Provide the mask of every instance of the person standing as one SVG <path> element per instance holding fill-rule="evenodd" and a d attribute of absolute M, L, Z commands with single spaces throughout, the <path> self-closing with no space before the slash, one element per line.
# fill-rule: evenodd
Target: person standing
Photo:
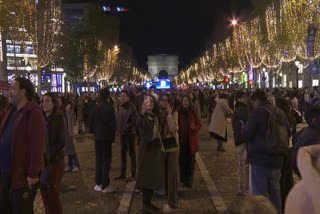
<path fill-rule="evenodd" d="M 65 171 L 67 171 L 78 172 L 80 169 L 80 165 L 76 151 L 74 143 L 73 129 L 74 125 L 74 119 L 72 108 L 72 103 L 69 101 L 66 106 L 65 109 L 66 130 L 66 141 L 64 150 L 65 154 L 68 158 L 68 163 L 65 169 Z"/>
<path fill-rule="evenodd" d="M 235 109 L 232 119 L 232 124 L 234 135 L 234 142 L 236 146 L 236 153 L 238 168 L 239 183 L 238 184 L 238 194 L 244 194 L 248 193 L 249 183 L 249 170 L 247 162 L 247 151 L 246 146 L 247 146 L 246 142 L 241 143 L 240 144 L 239 139 L 241 135 L 241 130 L 245 124 L 247 122 L 248 118 L 249 111 L 247 103 L 247 98 L 246 94 L 242 91 L 238 91 L 235 95 L 236 102 Z"/>
<path fill-rule="evenodd" d="M 154 191 L 164 187 L 164 150 L 160 134 L 159 125 L 159 108 L 155 97 L 148 95 L 142 105 L 141 112 L 137 119 L 137 126 L 142 134 L 141 136 L 141 140 L 139 144 L 139 160 L 137 178 L 137 186 L 141 191 L 143 195 L 143 205 L 142 212 L 143 214 L 156 213 L 160 213 L 160 209 L 151 203 L 153 196 Z"/>
<path fill-rule="evenodd" d="M 178 121 L 178 112 L 172 107 L 173 103 L 171 99 L 171 95 L 168 93 L 161 97 L 160 120 L 160 131 L 165 151 L 165 178 L 166 190 L 168 194 L 168 204 L 164 205 L 163 212 L 168 213 L 178 211 L 178 187 L 179 165 L 179 148 Z"/>
<path fill-rule="evenodd" d="M 42 102 L 42 108 L 46 118 L 46 146 L 47 150 L 45 154 L 45 168 L 42 173 L 40 182 L 41 194 L 44 204 L 46 214 L 62 214 L 62 204 L 60 200 L 60 189 L 63 176 L 64 172 L 64 153 L 65 139 L 66 141 L 65 134 L 66 130 L 64 118 L 61 112 L 58 111 L 58 102 L 56 96 L 52 93 L 48 93 L 43 96 Z"/>
<path fill-rule="evenodd" d="M 127 152 L 129 149 L 129 155 L 131 159 L 131 176 L 128 181 L 134 180 L 136 176 L 136 155 L 135 144 L 136 126 L 137 112 L 134 104 L 130 102 L 129 96 L 129 92 L 126 90 L 121 91 L 119 96 L 120 102 L 120 107 L 118 112 L 117 121 L 117 130 L 120 135 L 121 153 L 121 172 L 120 176 L 116 177 L 116 180 L 126 179 L 127 159 Z"/>
<path fill-rule="evenodd" d="M 39 182 L 39 178 L 44 166 L 44 157 L 46 141 L 45 130 L 45 121 L 44 116 L 39 105 L 32 102 L 34 95 L 34 87 L 30 80 L 20 77 L 14 80 L 12 86 L 10 93 L 10 104 L 8 108 L 2 116 L 0 126 L 0 179 L 1 183 L 0 188 L 0 206 L 1 214 L 34 214 L 33 205 Z"/>
<path fill-rule="evenodd" d="M 271 116 L 276 117 L 283 123 L 280 125 L 285 125 L 287 133 L 283 133 L 283 137 L 288 137 L 287 142 L 289 142 L 290 130 L 289 122 L 284 112 L 269 103 L 266 93 L 261 90 L 256 90 L 251 97 L 253 104 L 253 109 L 249 116 L 248 120 L 245 126 L 242 130 L 241 136 L 239 142 L 247 142 L 247 147 L 248 151 L 247 158 L 250 165 L 250 190 L 253 195 L 262 195 L 268 197 L 269 199 L 276 208 L 279 214 L 282 214 L 282 207 L 280 187 L 281 169 L 283 162 L 283 155 L 275 151 L 275 147 L 270 146 L 273 144 L 277 145 L 278 142 L 270 142 L 271 139 L 269 135 L 269 120 Z"/>
<path fill-rule="evenodd" d="M 82 93 L 78 99 L 77 106 L 77 112 L 78 128 L 78 134 L 82 134 L 83 132 L 83 125 L 85 118 L 84 112 L 85 110 L 85 102 L 83 98 L 83 97 Z"/>
<path fill-rule="evenodd" d="M 219 100 L 212 115 L 211 121 L 208 130 L 212 137 L 217 140 L 218 144 L 217 151 L 220 152 L 225 152 L 224 145 L 223 147 L 223 142 L 227 142 L 227 127 L 226 120 L 227 116 L 231 115 L 233 114 L 233 110 L 229 107 L 228 102 L 227 96 L 226 94 L 222 94 L 219 96 Z"/>
<path fill-rule="evenodd" d="M 178 111 L 179 115 L 178 119 L 179 127 L 179 134 L 180 152 L 179 157 L 180 175 L 180 179 L 183 184 L 188 188 L 192 188 L 193 181 L 193 177 L 195 165 L 195 155 L 199 149 L 199 145 L 198 138 L 197 134 L 201 127 L 200 119 L 196 112 L 192 106 L 192 99 L 187 95 L 183 95 L 182 105 Z"/>
<path fill-rule="evenodd" d="M 94 131 L 95 137 L 95 142 L 96 164 L 96 173 L 95 178 L 96 184 L 93 190 L 104 193 L 110 193 L 114 191 L 110 185 L 110 179 L 109 175 L 111 167 L 112 155 L 112 143 L 114 142 L 116 129 L 116 118 L 114 108 L 111 101 L 110 93 L 107 88 L 105 88 L 100 90 L 100 94 L 101 100 L 99 104 L 95 107 L 93 115 L 93 127 L 89 128 Z"/>

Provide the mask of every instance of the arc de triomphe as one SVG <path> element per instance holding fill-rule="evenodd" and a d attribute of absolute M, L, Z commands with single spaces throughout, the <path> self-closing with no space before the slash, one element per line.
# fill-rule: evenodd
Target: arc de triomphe
<path fill-rule="evenodd" d="M 162 55 L 156 55 L 148 56 L 148 70 L 150 74 L 154 80 L 159 78 L 159 74 L 162 76 L 167 74 L 168 78 L 171 80 L 178 75 L 178 67 L 179 63 L 178 56 L 172 55 L 160 54 Z"/>

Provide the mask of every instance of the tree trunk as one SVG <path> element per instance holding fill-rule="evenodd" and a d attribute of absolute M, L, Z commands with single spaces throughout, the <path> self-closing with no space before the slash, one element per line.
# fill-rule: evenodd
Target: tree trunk
<path fill-rule="evenodd" d="M 41 79 L 42 75 L 41 68 L 42 67 L 38 66 L 37 71 L 38 80 L 37 93 L 40 97 L 41 94 Z"/>

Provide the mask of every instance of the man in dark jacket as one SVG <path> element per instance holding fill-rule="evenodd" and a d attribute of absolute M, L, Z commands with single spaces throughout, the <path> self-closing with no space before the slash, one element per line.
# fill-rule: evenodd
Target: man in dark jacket
<path fill-rule="evenodd" d="M 16 78 L 13 83 L 10 95 L 10 100 L 11 104 L 1 118 L 0 129 L 0 206 L 1 214 L 33 214 L 33 205 L 39 182 L 39 178 L 44 166 L 44 157 L 46 141 L 45 132 L 45 120 L 43 114 L 39 105 L 32 102 L 34 94 L 34 87 L 30 81 L 24 78 Z"/>
<path fill-rule="evenodd" d="M 266 109 L 272 112 L 275 107 L 268 103 L 267 96 L 265 92 L 261 90 L 256 90 L 253 94 L 251 98 L 253 102 L 253 110 L 250 114 L 247 122 L 242 132 L 240 142 L 248 142 L 247 150 L 248 150 L 247 158 L 250 165 L 250 178 L 251 190 L 253 195 L 262 195 L 268 197 L 280 214 L 282 211 L 282 205 L 280 191 L 281 168 L 283 164 L 283 156 L 277 155 L 268 148 L 270 148 L 267 139 L 269 113 Z M 287 120 L 284 114 L 284 116 L 280 118 L 283 120 Z M 288 126 L 288 134 L 290 131 L 289 124 Z"/>
<path fill-rule="evenodd" d="M 127 152 L 129 148 L 129 155 L 131 159 L 131 177 L 128 181 L 134 180 L 136 176 L 136 155 L 135 144 L 136 126 L 137 112 L 134 104 L 129 101 L 129 91 L 124 90 L 119 94 L 120 102 L 120 107 L 118 112 L 117 121 L 117 130 L 120 135 L 121 153 L 121 175 L 116 178 L 117 180 L 126 178 L 127 158 Z"/>
<path fill-rule="evenodd" d="M 313 145 L 318 144 L 320 143 L 320 107 L 318 106 L 314 106 L 309 109 L 306 113 L 306 117 L 308 118 L 307 123 L 308 121 L 309 126 L 302 129 L 293 139 L 294 143 L 293 162 L 293 166 L 294 172 L 300 176 L 299 169 L 298 171 L 297 164 L 297 157 L 298 151 L 301 147 Z"/>
<path fill-rule="evenodd" d="M 248 179 L 249 174 L 249 170 L 247 162 L 247 154 L 246 143 L 244 142 L 239 142 L 241 134 L 241 131 L 248 119 L 248 115 L 249 111 L 248 112 L 247 98 L 246 94 L 242 91 L 238 91 L 235 95 L 235 98 L 237 102 L 236 104 L 234 113 L 232 117 L 232 123 L 234 135 L 234 142 L 236 146 L 236 152 L 238 167 L 238 177 L 239 175 L 238 192 L 240 194 L 246 194 L 248 191 L 249 177 Z"/>
<path fill-rule="evenodd" d="M 91 123 L 93 127 L 89 128 L 94 131 L 95 137 L 95 141 L 96 163 L 96 174 L 95 178 L 96 182 L 96 186 L 94 188 L 95 191 L 100 191 L 104 193 L 109 193 L 113 192 L 112 187 L 108 184 L 110 184 L 109 172 L 110 172 L 112 156 L 112 143 L 114 142 L 116 129 L 116 119 L 115 112 L 113 106 L 110 102 L 110 93 L 106 87 L 100 91 L 101 102 L 95 107 L 93 115 L 94 118 L 92 123 Z"/>

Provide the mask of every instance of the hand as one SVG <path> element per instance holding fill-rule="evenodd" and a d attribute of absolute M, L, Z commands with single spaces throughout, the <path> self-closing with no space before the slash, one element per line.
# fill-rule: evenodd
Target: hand
<path fill-rule="evenodd" d="M 193 122 L 192 124 L 191 122 L 190 127 L 192 130 L 195 130 L 195 126 Z"/>
<path fill-rule="evenodd" d="M 148 109 L 147 108 L 146 104 L 144 102 L 142 103 L 141 114 L 144 115 Z"/>
<path fill-rule="evenodd" d="M 167 105 L 167 111 L 168 115 L 171 115 L 173 110 L 171 106 L 169 105 L 171 104 Z"/>
<path fill-rule="evenodd" d="M 39 178 L 33 178 L 27 177 L 27 180 L 29 189 L 32 189 L 32 186 L 39 182 Z"/>

